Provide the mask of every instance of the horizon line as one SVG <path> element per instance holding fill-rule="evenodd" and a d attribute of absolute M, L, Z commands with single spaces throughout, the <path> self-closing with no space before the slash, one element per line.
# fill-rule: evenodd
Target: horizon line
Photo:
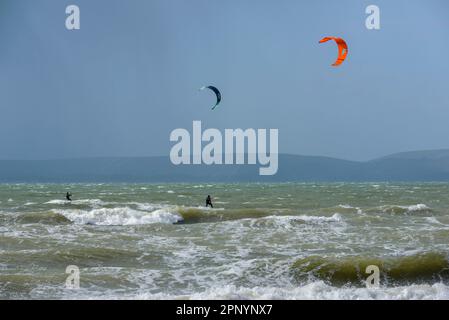
<path fill-rule="evenodd" d="M 0 161 L 19 161 L 23 162 L 30 161 L 60 161 L 83 160 L 88 160 L 111 159 L 134 159 L 157 158 L 169 158 L 169 155 L 155 155 L 151 156 L 150 155 L 146 156 L 95 156 L 73 157 L 50 158 L 34 159 L 0 159 Z M 338 160 L 363 163 L 364 162 L 368 162 L 385 158 L 390 156 L 409 153 L 420 152 L 428 152 L 445 151 L 449 152 L 449 148 L 441 148 L 437 149 L 425 149 L 417 150 L 401 151 L 388 154 L 381 156 L 376 157 L 368 160 L 354 160 L 325 155 L 311 155 L 288 153 L 278 153 L 278 155 L 294 156 L 307 157 L 316 157 L 333 159 Z M 244 155 L 248 155 L 250 153 L 244 153 Z"/>

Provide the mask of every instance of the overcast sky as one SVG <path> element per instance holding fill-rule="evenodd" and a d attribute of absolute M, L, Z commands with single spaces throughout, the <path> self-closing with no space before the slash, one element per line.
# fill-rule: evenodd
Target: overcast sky
<path fill-rule="evenodd" d="M 322 155 L 355 160 L 365 160 L 395 152 L 424 149 L 449 148 L 449 0 L 348 1 L 248 0 L 69 0 L 0 0 L 0 159 L 41 159 L 102 156 L 137 156 L 168 155 L 172 144 L 169 140 L 170 132 L 177 127 L 191 129 L 193 120 L 201 120 L 204 128 L 279 128 L 279 152 L 309 155 Z M 330 66 L 337 57 L 337 49 L 334 43 L 317 44 L 323 36 L 337 36 L 345 39 L 349 47 L 349 57 L 339 69 Z M 65 28 L 65 7 L 71 4 L 79 5 L 81 12 L 81 30 L 69 31 Z M 381 12 L 381 30 L 365 29 L 365 8 L 370 4 L 379 5 Z M 222 91 L 223 102 L 215 111 L 209 110 L 215 99 L 210 92 L 196 90 L 203 85 L 215 85 Z"/>

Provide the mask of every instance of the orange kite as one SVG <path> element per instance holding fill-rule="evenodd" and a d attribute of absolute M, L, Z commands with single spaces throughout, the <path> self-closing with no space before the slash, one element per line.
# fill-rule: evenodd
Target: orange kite
<path fill-rule="evenodd" d="M 333 40 L 337 43 L 339 51 L 339 54 L 337 59 L 332 66 L 337 66 L 341 65 L 346 58 L 348 53 L 348 47 L 346 43 L 342 38 L 332 37 L 325 37 L 319 41 L 319 43 L 323 43 L 329 41 L 329 40 Z"/>

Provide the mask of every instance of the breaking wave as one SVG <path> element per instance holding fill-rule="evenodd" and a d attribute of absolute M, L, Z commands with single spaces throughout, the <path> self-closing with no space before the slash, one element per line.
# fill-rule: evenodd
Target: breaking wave
<path fill-rule="evenodd" d="M 342 222 L 343 220 L 342 216 L 338 213 L 336 213 L 329 217 L 325 216 L 321 216 L 301 215 L 296 218 L 307 222 L 318 222 L 316 223 L 325 222 Z"/>
<path fill-rule="evenodd" d="M 99 199 L 80 199 L 71 201 L 59 199 L 56 199 L 45 202 L 44 204 L 62 205 L 66 205 L 71 204 L 69 205 L 85 206 L 98 207 L 106 205 L 107 203 Z"/>
<path fill-rule="evenodd" d="M 65 224 L 70 223 L 70 220 L 64 216 L 55 212 L 50 211 L 48 212 L 36 212 L 22 213 L 15 216 L 13 218 L 15 222 L 25 224 L 32 224 L 36 223 L 49 224 Z"/>
<path fill-rule="evenodd" d="M 435 252 L 427 252 L 408 256 L 394 257 L 387 257 L 383 258 L 359 256 L 336 258 L 330 257 L 312 256 L 300 259 L 295 262 L 291 268 L 293 276 L 296 280 L 302 283 L 308 280 L 319 280 L 324 281 L 332 285 L 365 285 L 365 280 L 370 275 L 365 272 L 368 266 L 373 265 L 378 267 L 380 271 L 380 282 L 394 285 L 422 283 L 428 281 L 437 282 L 443 280 L 449 280 L 449 262 L 446 254 Z"/>
<path fill-rule="evenodd" d="M 48 215 L 48 219 L 52 218 L 57 222 L 66 222 L 66 219 L 76 224 L 103 225 L 119 226 L 122 225 L 138 225 L 158 223 L 173 224 L 178 224 L 211 223 L 216 222 L 238 220 L 247 220 L 262 221 L 267 219 L 282 222 L 290 222 L 294 221 L 298 222 L 315 224 L 320 223 L 342 222 L 343 218 L 340 214 L 336 213 L 331 216 L 297 215 L 285 215 L 282 211 L 271 209 L 213 209 L 197 207 L 167 206 L 152 204 L 135 204 L 136 209 L 130 207 L 104 208 L 97 208 L 88 210 L 82 209 L 53 209 Z M 45 215 L 37 214 L 32 216 L 28 216 L 27 219 L 34 219 L 40 222 L 46 222 Z"/>
<path fill-rule="evenodd" d="M 54 212 L 62 215 L 71 221 L 77 224 L 104 225 L 105 226 L 136 225 L 162 223 L 173 224 L 182 221 L 182 217 L 167 210 L 163 209 L 159 209 L 152 212 L 147 212 L 136 210 L 126 207 L 121 207 L 117 208 L 108 208 L 94 209 L 89 211 L 81 210 L 54 210 Z"/>
<path fill-rule="evenodd" d="M 316 281 L 303 286 L 282 287 L 242 287 L 233 285 L 229 285 L 213 287 L 201 292 L 183 295 L 174 295 L 159 293 L 154 294 L 146 293 L 139 294 L 131 298 L 138 299 L 182 299 L 205 300 L 435 300 L 444 300 L 449 299 L 449 287 L 443 284 L 439 283 L 431 285 L 426 284 L 373 289 L 349 287 L 340 288 L 331 286 L 323 281 Z M 116 299 L 123 298 L 123 296 L 117 296 Z"/>
<path fill-rule="evenodd" d="M 413 205 L 406 206 L 396 205 L 389 205 L 380 207 L 380 210 L 385 213 L 396 214 L 402 214 L 423 213 L 429 213 L 432 211 L 431 208 L 424 204 L 417 204 Z"/>

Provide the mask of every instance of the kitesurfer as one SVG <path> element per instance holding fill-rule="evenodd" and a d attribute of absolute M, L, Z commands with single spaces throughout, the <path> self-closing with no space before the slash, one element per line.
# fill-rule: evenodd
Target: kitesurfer
<path fill-rule="evenodd" d="M 211 200 L 211 196 L 209 194 L 206 199 L 206 207 L 208 207 L 210 205 L 211 208 L 213 208 L 213 205 Z"/>
<path fill-rule="evenodd" d="M 73 195 L 71 193 L 67 192 L 66 194 L 66 198 L 68 201 L 72 201 L 71 196 Z"/>

